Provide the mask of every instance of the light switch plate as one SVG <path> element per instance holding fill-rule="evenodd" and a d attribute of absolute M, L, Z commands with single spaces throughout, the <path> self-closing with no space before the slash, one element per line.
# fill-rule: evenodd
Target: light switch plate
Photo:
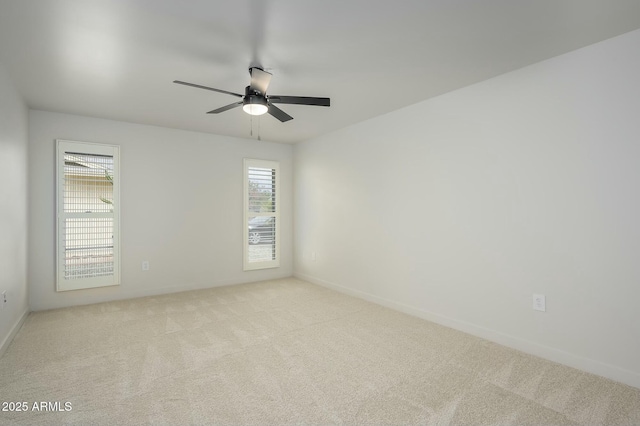
<path fill-rule="evenodd" d="M 545 312 L 546 310 L 546 303 L 545 296 L 541 294 L 533 294 L 533 309 L 539 311 Z"/>

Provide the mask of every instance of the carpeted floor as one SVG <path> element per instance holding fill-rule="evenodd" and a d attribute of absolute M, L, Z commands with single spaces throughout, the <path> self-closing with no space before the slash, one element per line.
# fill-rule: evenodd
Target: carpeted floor
<path fill-rule="evenodd" d="M 601 424 L 611 425 L 640 424 L 640 390 L 524 354 L 469 335 L 292 278 L 286 279 L 32 313 L 0 362 L 0 401 L 27 402 L 28 412 L 0 412 L 1 424 L 294 424 L 498 424 L 502 425 Z M 33 402 L 52 402 L 45 407 L 56 411 L 33 411 Z"/>

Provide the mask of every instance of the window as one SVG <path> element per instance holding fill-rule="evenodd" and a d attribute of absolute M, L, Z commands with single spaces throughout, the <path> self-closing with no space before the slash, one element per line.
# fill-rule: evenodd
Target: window
<path fill-rule="evenodd" d="M 57 291 L 73 290 L 115 285 L 120 284 L 119 263 L 119 148 L 116 146 L 57 140 Z"/>
<path fill-rule="evenodd" d="M 279 163 L 275 162 L 249 159 L 244 159 L 244 270 L 250 270 L 279 267 L 279 209 Z"/>

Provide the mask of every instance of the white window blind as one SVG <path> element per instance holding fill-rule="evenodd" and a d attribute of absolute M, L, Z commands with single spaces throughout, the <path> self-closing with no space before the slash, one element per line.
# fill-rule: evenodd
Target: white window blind
<path fill-rule="evenodd" d="M 271 161 L 244 159 L 244 270 L 249 270 L 278 267 L 280 258 L 279 251 L 280 240 L 279 235 L 279 213 L 280 209 L 279 202 L 279 163 Z"/>
<path fill-rule="evenodd" d="M 119 148 L 116 146 L 57 140 L 57 291 L 63 291 L 115 285 L 119 283 Z"/>

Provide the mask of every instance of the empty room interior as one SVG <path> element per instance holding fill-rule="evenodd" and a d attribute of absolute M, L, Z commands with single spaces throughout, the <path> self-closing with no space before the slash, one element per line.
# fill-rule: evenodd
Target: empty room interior
<path fill-rule="evenodd" d="M 640 3 L 636 0 L 399 0 L 308 1 L 280 0 L 0 0 L 0 424 L 496 424 L 639 425 L 640 417 Z"/>

